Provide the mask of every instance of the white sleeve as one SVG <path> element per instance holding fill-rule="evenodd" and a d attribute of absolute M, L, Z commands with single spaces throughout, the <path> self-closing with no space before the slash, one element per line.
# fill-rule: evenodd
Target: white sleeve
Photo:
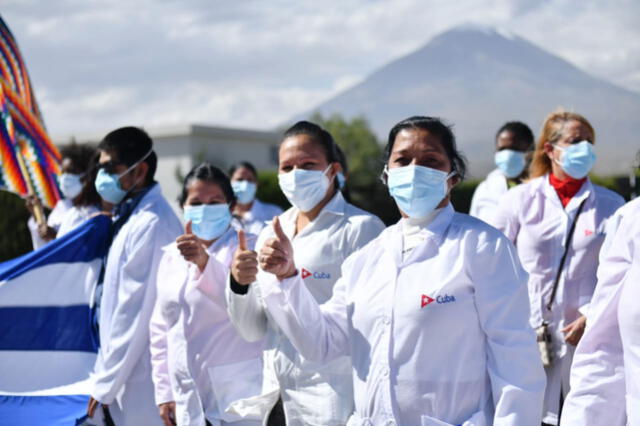
<path fill-rule="evenodd" d="M 175 400 L 172 393 L 170 381 L 167 355 L 168 351 L 168 345 L 167 336 L 169 328 L 162 313 L 162 308 L 161 304 L 156 302 L 153 311 L 149 325 L 150 339 L 150 346 L 152 373 L 152 380 L 154 384 L 155 400 L 157 405 Z M 170 259 L 170 255 L 165 253 L 158 268 L 157 281 L 157 293 L 162 292 L 163 286 L 175 284 L 164 282 L 163 277 L 172 275 L 166 274 L 165 269 L 169 267 Z"/>
<path fill-rule="evenodd" d="M 246 294 L 237 294 L 232 291 L 230 281 L 231 277 L 230 273 L 227 278 L 226 293 L 227 308 L 229 317 L 234 327 L 241 337 L 247 341 L 252 342 L 258 341 L 264 337 L 267 331 L 267 318 L 257 281 L 249 285 Z"/>
<path fill-rule="evenodd" d="M 487 346 L 487 368 L 490 379 L 495 407 L 494 424 L 519 426 L 524 425 L 539 426 L 541 422 L 542 408 L 546 379 L 538 351 L 535 334 L 529 324 L 529 306 L 527 284 L 528 277 L 521 265 L 515 249 L 504 237 L 500 236 L 493 241 L 481 244 L 473 256 L 474 269 L 470 273 L 474 282 L 476 306 L 481 326 L 486 336 Z"/>
<path fill-rule="evenodd" d="M 131 374 L 132 370 L 143 354 L 149 347 L 149 323 L 155 300 L 155 280 L 159 262 L 162 255 L 162 247 L 173 240 L 165 230 L 165 224 L 154 218 L 143 228 L 128 237 L 131 241 L 126 249 L 128 253 L 125 262 L 120 265 L 118 302 L 111 317 L 111 333 L 105 347 L 101 347 L 94 371 L 92 396 L 102 404 L 111 404 L 118 393 Z"/>
<path fill-rule="evenodd" d="M 30 216 L 28 220 L 27 224 L 31 237 L 33 249 L 36 250 L 40 248 L 46 244 L 46 242 L 40 236 L 38 232 L 38 225 L 34 217 Z"/>
<path fill-rule="evenodd" d="M 618 426 L 626 424 L 625 414 L 625 383 L 623 367 L 623 349 L 619 331 L 618 318 L 617 314 L 620 294 L 626 276 L 632 265 L 633 252 L 632 239 L 623 220 L 618 227 L 617 221 L 614 228 L 609 228 L 613 233 L 607 234 L 600 256 L 598 272 L 598 281 L 591 303 L 587 312 L 587 323 L 585 332 L 578 345 L 572 363 L 570 384 L 571 388 L 563 409 L 562 424 L 598 425 Z"/>
<path fill-rule="evenodd" d="M 515 244 L 520 228 L 517 209 L 521 207 L 520 194 L 521 188 L 517 187 L 508 191 L 502 195 L 498 204 L 497 209 L 487 222 L 488 223 L 502 232 L 511 242 Z"/>
<path fill-rule="evenodd" d="M 327 362 L 339 356 L 349 354 L 349 345 L 348 322 L 346 295 L 346 284 L 349 279 L 345 271 L 350 269 L 351 262 L 349 257 L 343 265 L 342 276 L 335 284 L 332 298 L 320 307 L 315 299 L 308 290 L 299 274 L 279 282 L 274 275 L 270 281 L 263 282 L 265 304 L 272 318 L 284 332 L 297 350 L 307 359 L 317 362 Z"/>
<path fill-rule="evenodd" d="M 487 207 L 484 196 L 486 191 L 486 187 L 487 185 L 486 180 L 483 180 L 476 188 L 473 194 L 470 207 L 469 215 L 473 216 L 482 220 L 483 220 L 483 212 Z"/>

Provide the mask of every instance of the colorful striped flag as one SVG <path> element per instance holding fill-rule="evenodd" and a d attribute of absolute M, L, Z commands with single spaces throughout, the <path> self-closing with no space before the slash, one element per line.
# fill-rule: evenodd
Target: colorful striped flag
<path fill-rule="evenodd" d="M 24 196 L 30 192 L 30 186 L 46 207 L 52 208 L 60 198 L 57 176 L 60 172 L 60 153 L 52 142 L 47 133 L 38 107 L 26 67 L 15 40 L 4 21 L 0 16 L 0 183 L 1 187 Z"/>

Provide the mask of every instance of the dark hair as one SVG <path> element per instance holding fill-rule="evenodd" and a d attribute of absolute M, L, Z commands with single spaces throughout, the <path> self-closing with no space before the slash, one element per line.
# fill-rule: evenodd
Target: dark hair
<path fill-rule="evenodd" d="M 321 146 L 325 152 L 328 163 L 339 162 L 336 146 L 337 146 L 333 138 L 330 133 L 317 124 L 306 121 L 299 121 L 287 130 L 284 132 L 283 139 L 298 135 L 308 135 L 313 141 Z"/>
<path fill-rule="evenodd" d="M 337 160 L 340 164 L 342 168 L 344 174 L 347 175 L 349 171 L 348 164 L 346 157 L 343 150 L 341 149 L 339 145 L 335 145 L 337 156 Z"/>
<path fill-rule="evenodd" d="M 530 148 L 534 146 L 534 136 L 532 130 L 524 123 L 517 121 L 511 121 L 502 125 L 496 133 L 495 139 L 497 140 L 498 136 L 504 131 L 508 131 L 513 133 L 516 140 L 525 142 Z"/>
<path fill-rule="evenodd" d="M 107 134 L 99 144 L 98 149 L 105 151 L 112 152 L 116 154 L 118 161 L 130 167 L 142 159 L 145 155 L 150 154 L 143 160 L 148 166 L 148 172 L 146 178 L 145 185 L 149 185 L 153 183 L 157 165 L 157 155 L 152 151 L 153 147 L 153 141 L 146 132 L 139 128 L 130 126 L 117 129 Z"/>
<path fill-rule="evenodd" d="M 384 159 L 385 165 L 388 161 L 396 138 L 400 131 L 408 129 L 414 130 L 419 129 L 424 130 L 439 138 L 446 153 L 451 163 L 452 171 L 455 171 L 462 181 L 466 175 L 467 169 L 466 161 L 462 153 L 457 150 L 455 137 L 450 126 L 446 125 L 442 120 L 436 117 L 418 116 L 412 116 L 396 124 L 390 131 L 387 144 L 384 151 Z"/>
<path fill-rule="evenodd" d="M 67 158 L 72 162 L 74 168 L 80 171 L 84 174 L 89 170 L 92 162 L 95 158 L 97 151 L 93 146 L 87 145 L 81 145 L 74 142 L 60 147 L 61 160 Z"/>
<path fill-rule="evenodd" d="M 219 185 L 228 203 L 232 205 L 235 201 L 235 196 L 228 176 L 223 171 L 209 163 L 205 162 L 193 168 L 186 176 L 184 180 L 181 193 L 178 198 L 179 205 L 183 207 L 188 195 L 188 186 L 195 180 L 200 180 L 213 183 Z"/>
<path fill-rule="evenodd" d="M 231 166 L 228 171 L 228 175 L 230 179 L 238 169 L 244 168 L 248 169 L 254 176 L 257 180 L 257 171 L 255 167 L 250 163 L 246 161 L 239 161 Z"/>

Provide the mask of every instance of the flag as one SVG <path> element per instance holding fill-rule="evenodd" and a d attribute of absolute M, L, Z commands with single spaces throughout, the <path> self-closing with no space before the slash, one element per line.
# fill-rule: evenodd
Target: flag
<path fill-rule="evenodd" d="M 88 377 L 93 368 L 98 350 L 97 334 L 94 329 L 94 300 L 96 288 L 111 238 L 111 218 L 100 214 L 67 234 L 28 254 L 0 264 L 0 424 L 53 426 L 72 425 L 85 414 L 90 391 Z"/>
<path fill-rule="evenodd" d="M 52 208 L 60 198 L 60 194 L 57 177 L 60 172 L 60 154 L 48 135 L 37 103 L 26 67 L 14 37 L 0 16 L 0 186 L 24 196 L 28 194 L 30 185 L 46 207 Z M 19 163 L 22 159 L 24 167 Z"/>

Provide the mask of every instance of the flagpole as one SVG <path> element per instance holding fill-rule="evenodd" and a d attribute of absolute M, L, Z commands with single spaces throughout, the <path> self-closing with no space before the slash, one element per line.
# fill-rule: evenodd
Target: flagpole
<path fill-rule="evenodd" d="M 31 178 L 23 158 L 21 151 L 18 146 L 15 147 L 19 148 L 15 150 L 17 160 L 23 176 L 27 185 L 28 193 L 31 196 L 36 196 L 36 195 Z M 41 203 L 35 203 L 33 206 L 33 210 L 36 222 L 39 225 L 47 224 L 46 223 L 44 212 Z"/>

